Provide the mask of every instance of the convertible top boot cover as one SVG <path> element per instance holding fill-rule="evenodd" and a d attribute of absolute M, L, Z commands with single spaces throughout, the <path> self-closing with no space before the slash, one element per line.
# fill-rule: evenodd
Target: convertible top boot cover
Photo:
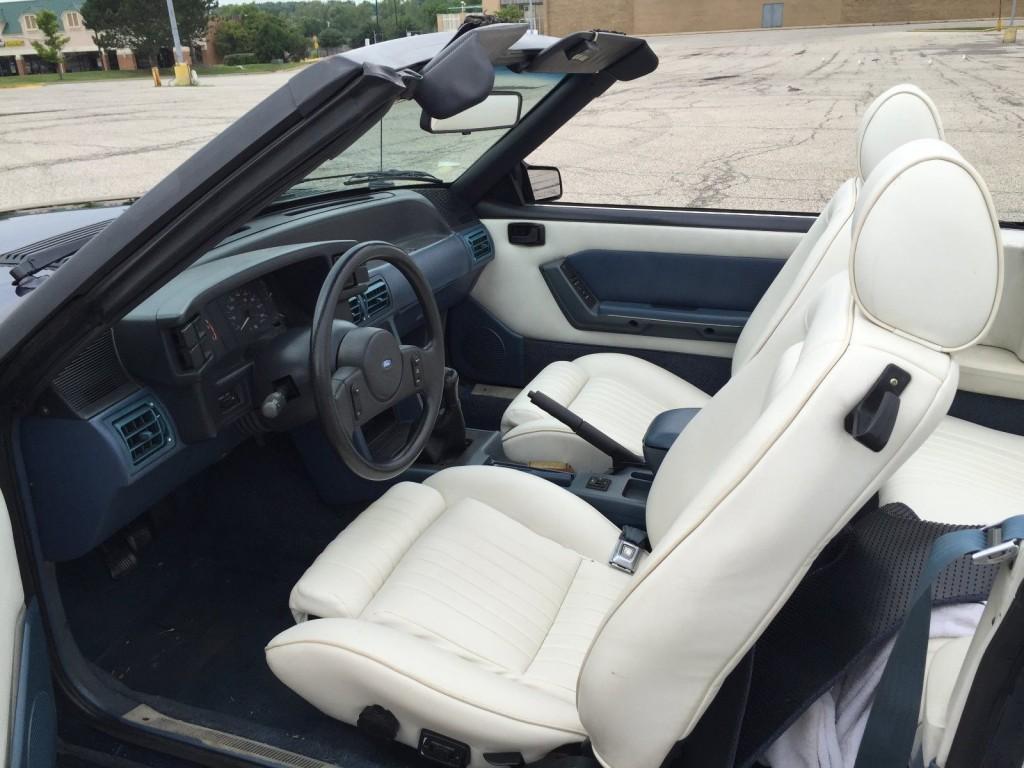
<path fill-rule="evenodd" d="M 510 404 L 502 418 L 503 449 L 507 457 L 516 461 L 554 460 L 566 461 L 579 471 L 602 471 L 611 466 L 611 460 L 528 400 L 528 391 L 540 390 L 639 455 L 642 450 L 642 438 L 655 415 L 668 409 L 702 407 L 710 396 L 666 370 L 630 355 L 588 355 L 573 361 L 556 362 L 543 369 Z M 862 182 L 888 153 L 911 140 L 925 138 L 944 139 L 943 128 L 934 102 L 914 85 L 895 86 L 875 99 L 862 116 L 857 143 L 858 177 L 847 180 L 837 191 L 800 242 L 753 311 L 736 344 L 731 371 L 735 374 L 761 352 L 777 360 L 785 349 L 802 339 L 807 308 L 819 289 L 831 277 L 848 269 L 851 219 Z"/>
<path fill-rule="evenodd" d="M 949 145 L 933 140 L 910 143 L 885 159 L 866 184 L 853 221 L 852 270 L 827 282 L 809 311 L 806 337 L 775 361 L 759 355 L 707 404 L 670 449 L 654 482 L 647 508 L 647 529 L 653 548 L 630 575 L 606 564 L 620 533 L 595 510 L 564 489 L 525 473 L 483 466 L 446 469 L 422 484 L 397 484 L 333 541 L 294 587 L 290 604 L 299 624 L 275 637 L 267 647 L 268 664 L 285 684 L 331 717 L 354 724 L 365 707 L 381 705 L 398 718 L 397 741 L 415 747 L 426 730 L 465 743 L 470 765 L 484 767 L 488 752 L 518 752 L 529 763 L 562 744 L 590 739 L 598 759 L 609 768 L 658 768 L 675 743 L 691 732 L 724 680 L 774 617 L 824 546 L 933 430 L 948 408 L 957 387 L 958 370 L 948 351 L 975 342 L 990 326 L 1002 287 L 1002 253 L 992 201 L 977 174 Z M 868 399 L 894 365 L 903 384 L 887 438 L 867 446 L 845 430 L 846 418 Z"/>

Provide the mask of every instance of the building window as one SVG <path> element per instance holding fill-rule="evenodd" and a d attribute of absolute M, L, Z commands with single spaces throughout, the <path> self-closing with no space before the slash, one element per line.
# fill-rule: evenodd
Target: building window
<path fill-rule="evenodd" d="M 24 15 L 22 26 L 25 31 L 34 31 L 38 30 L 36 19 L 36 15 L 32 14 Z"/>
<path fill-rule="evenodd" d="M 65 29 L 81 29 L 84 25 L 81 15 L 76 11 L 69 11 L 65 13 Z"/>

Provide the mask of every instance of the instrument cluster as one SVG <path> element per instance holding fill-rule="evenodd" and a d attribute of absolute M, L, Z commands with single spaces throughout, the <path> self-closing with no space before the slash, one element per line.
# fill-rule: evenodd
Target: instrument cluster
<path fill-rule="evenodd" d="M 274 301 L 273 296 L 263 280 L 258 280 L 232 291 L 220 299 L 220 308 L 228 325 L 242 341 L 258 338 L 282 323 L 283 318 Z"/>

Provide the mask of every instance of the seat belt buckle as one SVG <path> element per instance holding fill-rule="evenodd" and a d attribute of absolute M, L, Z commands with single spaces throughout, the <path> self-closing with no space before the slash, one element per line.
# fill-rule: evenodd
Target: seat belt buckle
<path fill-rule="evenodd" d="M 972 562 L 983 565 L 995 565 L 1014 560 L 1020 552 L 1020 539 L 1014 539 L 1004 540 L 1001 525 L 992 525 L 983 529 L 988 544 L 986 548 L 972 554 Z"/>
<path fill-rule="evenodd" d="M 641 529 L 627 525 L 621 532 L 608 562 L 612 567 L 630 574 L 635 572 L 637 563 L 642 553 L 646 551 L 644 546 L 647 541 L 647 534 Z"/>

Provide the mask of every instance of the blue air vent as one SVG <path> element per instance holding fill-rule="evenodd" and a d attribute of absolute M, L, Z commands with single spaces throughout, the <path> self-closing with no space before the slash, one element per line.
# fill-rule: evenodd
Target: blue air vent
<path fill-rule="evenodd" d="M 379 277 L 370 282 L 369 287 L 361 294 L 350 297 L 348 301 L 353 323 L 359 324 L 380 314 L 391 307 L 391 298 L 390 291 L 385 281 Z"/>
<path fill-rule="evenodd" d="M 363 295 L 368 317 L 372 317 L 390 308 L 391 304 L 391 298 L 389 289 L 385 281 L 382 279 L 372 281 Z"/>
<path fill-rule="evenodd" d="M 173 440 L 170 429 L 163 415 L 154 402 L 144 400 L 134 405 L 113 421 L 114 428 L 125 445 L 133 467 L 139 467 L 163 451 L 171 447 Z"/>
<path fill-rule="evenodd" d="M 366 314 L 362 299 L 362 297 L 357 295 L 358 296 L 351 296 L 348 300 L 352 322 L 358 325 L 366 319 Z"/>
<path fill-rule="evenodd" d="M 493 247 L 488 231 L 484 227 L 480 227 L 463 234 L 463 238 L 470 250 L 474 262 L 479 262 L 491 258 L 494 252 Z"/>

